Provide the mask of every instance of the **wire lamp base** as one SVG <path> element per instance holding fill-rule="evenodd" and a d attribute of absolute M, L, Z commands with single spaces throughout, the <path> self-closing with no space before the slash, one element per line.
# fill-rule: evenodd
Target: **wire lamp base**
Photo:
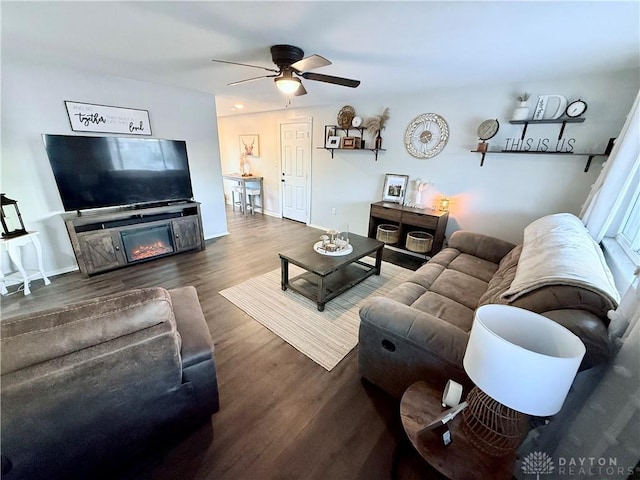
<path fill-rule="evenodd" d="M 463 427 L 467 436 L 474 445 L 482 451 L 492 456 L 502 456 L 513 452 L 520 444 L 528 430 L 527 416 L 500 403 L 490 397 L 476 386 L 470 392 L 467 398 L 468 406 L 463 412 Z"/>

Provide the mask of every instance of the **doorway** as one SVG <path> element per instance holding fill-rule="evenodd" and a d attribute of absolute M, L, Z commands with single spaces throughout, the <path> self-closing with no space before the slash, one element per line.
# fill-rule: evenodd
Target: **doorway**
<path fill-rule="evenodd" d="M 280 144 L 281 150 L 280 157 L 282 196 L 282 217 L 308 224 L 310 220 L 311 176 L 311 119 L 310 119 L 294 120 L 280 124 Z"/>

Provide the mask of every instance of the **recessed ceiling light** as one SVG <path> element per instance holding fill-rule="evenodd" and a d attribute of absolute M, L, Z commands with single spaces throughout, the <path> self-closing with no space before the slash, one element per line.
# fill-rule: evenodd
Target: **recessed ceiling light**
<path fill-rule="evenodd" d="M 244 107 L 244 105 L 242 104 L 236 104 L 233 106 L 237 109 L 243 109 Z"/>

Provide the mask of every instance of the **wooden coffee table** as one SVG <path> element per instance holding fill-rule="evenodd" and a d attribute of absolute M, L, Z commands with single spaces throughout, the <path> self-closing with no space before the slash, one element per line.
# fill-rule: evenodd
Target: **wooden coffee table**
<path fill-rule="evenodd" d="M 319 311 L 323 311 L 327 302 L 371 276 L 380 275 L 384 243 L 377 240 L 350 233 L 349 241 L 353 248 L 352 252 L 346 255 L 338 256 L 331 256 L 320 254 L 313 249 L 313 244 L 303 244 L 279 254 L 281 262 L 281 287 L 284 291 L 290 289 L 316 302 Z M 293 264 L 307 271 L 293 278 L 289 279 L 289 263 Z M 375 253 L 375 266 L 359 260 L 364 257 Z"/>

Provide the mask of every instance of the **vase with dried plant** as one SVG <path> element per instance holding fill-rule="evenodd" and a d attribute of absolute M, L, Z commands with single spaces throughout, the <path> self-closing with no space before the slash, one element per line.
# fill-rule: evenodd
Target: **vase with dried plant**
<path fill-rule="evenodd" d="M 369 132 L 374 142 L 375 149 L 380 149 L 382 145 L 382 139 L 380 133 L 385 127 L 386 123 L 389 118 L 389 109 L 390 108 L 386 107 L 381 115 L 376 115 L 368 118 L 364 120 L 363 125 Z"/>
<path fill-rule="evenodd" d="M 529 109 L 527 106 L 527 101 L 530 97 L 530 93 L 526 92 L 524 94 L 517 97 L 518 103 L 519 101 L 518 107 L 515 108 L 512 116 L 512 120 L 527 120 L 529 116 Z"/>

